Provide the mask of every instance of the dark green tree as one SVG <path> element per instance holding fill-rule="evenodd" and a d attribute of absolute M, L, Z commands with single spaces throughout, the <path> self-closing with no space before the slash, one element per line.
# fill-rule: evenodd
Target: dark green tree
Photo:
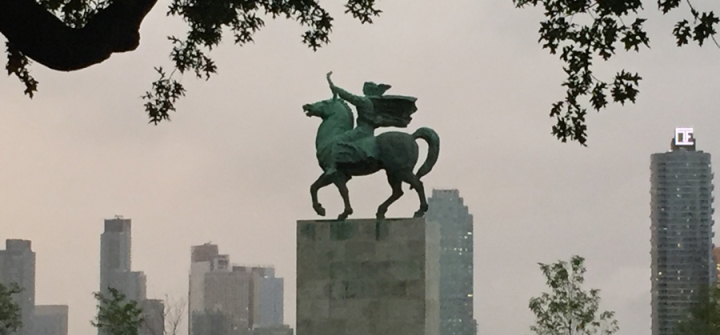
<path fill-rule="evenodd" d="M 21 307 L 13 300 L 12 295 L 20 293 L 22 290 L 15 284 L 9 285 L 7 287 L 0 283 L 0 335 L 8 335 L 15 332 L 19 328 L 22 326 L 21 315 Z"/>
<path fill-rule="evenodd" d="M 678 335 L 720 335 L 720 288 L 716 285 L 712 285 L 708 287 L 701 287 L 693 298 L 695 299 L 695 303 L 688 313 L 687 317 L 679 321 L 674 332 Z"/>
<path fill-rule="evenodd" d="M 529 307 L 536 316 L 536 324 L 530 327 L 537 335 L 610 335 L 618 331 L 618 325 L 614 317 L 614 312 L 607 311 L 599 312 L 599 305 L 600 301 L 599 290 L 593 289 L 585 292 L 581 287 L 584 281 L 584 275 L 586 271 L 583 258 L 579 256 L 573 256 L 569 262 L 562 261 L 552 264 L 539 263 L 540 268 L 551 291 L 543 294 L 530 300 Z"/>
<path fill-rule="evenodd" d="M 567 76 L 562 86 L 566 87 L 565 97 L 551 105 L 550 117 L 557 119 L 551 131 L 560 141 L 574 140 L 585 146 L 587 140 L 586 123 L 587 105 L 597 111 L 606 108 L 609 99 L 618 103 L 635 102 L 639 93 L 638 86 L 641 79 L 640 74 L 630 71 L 620 70 L 610 80 L 593 72 L 593 65 L 597 60 L 606 61 L 612 57 L 618 49 L 639 51 L 641 47 L 649 47 L 649 38 L 644 26 L 646 19 L 639 16 L 638 12 L 648 3 L 641 0 L 512 0 L 517 7 L 543 6 L 545 19 L 540 24 L 539 41 L 551 54 L 558 55 L 564 63 L 563 69 Z M 690 16 L 676 23 L 673 28 L 668 27 L 676 39 L 678 47 L 692 42 L 702 46 L 710 39 L 717 45 L 715 28 L 720 20 L 712 11 L 705 11 L 693 5 L 690 0 L 657 0 L 657 7 L 664 15 L 679 8 L 688 12 Z M 701 4 L 708 6 L 712 2 L 706 1 Z"/>
<path fill-rule="evenodd" d="M 107 296 L 99 292 L 93 293 L 97 301 L 97 308 L 98 312 L 95 319 L 90 323 L 95 327 L 104 335 L 138 335 L 139 331 L 143 324 L 144 320 L 142 314 L 142 310 L 136 301 L 126 299 L 126 296 L 114 288 L 110 288 Z"/>
<path fill-rule="evenodd" d="M 140 40 L 139 27 L 148 12 L 155 7 L 157 0 L 0 0 L 0 31 L 7 39 L 6 51 L 8 56 L 6 68 L 9 75 L 15 75 L 26 85 L 25 93 L 31 97 L 37 90 L 38 83 L 29 73 L 30 59 L 58 71 L 75 71 L 103 62 L 116 52 L 127 52 L 137 49 Z M 253 35 L 265 25 L 265 20 L 280 17 L 295 20 L 307 29 L 301 37 L 303 42 L 314 50 L 330 42 L 333 17 L 315 0 L 171 0 L 166 15 L 180 17 L 188 25 L 185 36 L 168 36 L 173 45 L 170 55 L 173 69 L 168 74 L 161 65 L 155 68 L 159 76 L 142 98 L 146 100 L 145 109 L 152 123 L 168 120 L 170 111 L 175 111 L 175 103 L 186 91 L 175 75 L 189 72 L 200 78 L 209 79 L 218 69 L 208 53 L 226 37 L 232 38 L 235 44 L 242 45 L 253 41 Z M 372 23 L 372 18 L 382 12 L 375 8 L 375 0 L 347 0 L 344 11 L 364 23 Z"/>

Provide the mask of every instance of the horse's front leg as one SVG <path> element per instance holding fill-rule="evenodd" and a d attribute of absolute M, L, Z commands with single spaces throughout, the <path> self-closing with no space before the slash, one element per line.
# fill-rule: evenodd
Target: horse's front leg
<path fill-rule="evenodd" d="M 347 187 L 347 182 L 350 178 L 345 175 L 341 173 L 336 173 L 334 178 L 333 182 L 338 189 L 340 194 L 343 199 L 345 210 L 338 216 L 338 220 L 344 220 L 353 213 L 349 199 L 349 191 Z"/>
<path fill-rule="evenodd" d="M 325 216 L 326 211 L 320 203 L 319 203 L 317 194 L 318 194 L 319 189 L 328 185 L 333 182 L 323 173 L 311 186 L 310 189 L 313 207 L 316 213 L 321 216 Z"/>

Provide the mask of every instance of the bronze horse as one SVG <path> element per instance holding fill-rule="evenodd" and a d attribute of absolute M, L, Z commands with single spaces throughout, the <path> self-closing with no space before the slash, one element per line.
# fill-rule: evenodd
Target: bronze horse
<path fill-rule="evenodd" d="M 379 206 L 376 215 L 378 219 L 384 218 L 389 206 L 403 195 L 402 182 L 410 183 L 411 189 L 416 189 L 420 202 L 420 209 L 414 213 L 414 217 L 422 217 L 428 208 L 423 185 L 420 178 L 429 173 L 437 161 L 439 153 L 439 138 L 435 131 L 429 128 L 421 127 L 412 134 L 401 132 L 386 132 L 375 136 L 372 140 L 377 153 L 377 158 L 369 158 L 356 163 L 338 163 L 338 173 L 328 177 L 324 172 L 310 187 L 313 206 L 316 213 L 321 216 L 325 216 L 325 208 L 318 202 L 317 195 L 319 189 L 332 183 L 336 185 L 344 201 L 344 211 L 338 216 L 338 220 L 343 220 L 353 213 L 346 184 L 353 176 L 360 176 L 372 174 L 382 169 L 386 171 L 388 181 L 392 189 L 392 193 L 388 199 Z M 332 147 L 336 142 L 335 138 L 339 135 L 354 128 L 353 114 L 350 108 L 343 100 L 336 98 L 303 105 L 303 109 L 308 117 L 320 117 L 322 120 L 316 136 L 316 156 L 321 167 L 326 166 L 322 162 L 329 156 Z M 429 146 L 427 158 L 416 174 L 412 172 L 418 160 L 419 150 L 416 142 L 418 138 L 426 141 Z"/>

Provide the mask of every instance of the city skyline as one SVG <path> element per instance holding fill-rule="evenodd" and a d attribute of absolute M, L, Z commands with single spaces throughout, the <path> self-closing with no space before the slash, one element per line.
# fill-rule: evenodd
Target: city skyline
<path fill-rule="evenodd" d="M 120 272 L 137 273 L 142 274 L 142 272 L 133 271 L 129 271 L 132 257 L 130 249 L 131 241 L 131 220 L 116 215 L 114 219 L 105 219 L 105 231 L 102 235 L 102 241 L 112 241 L 113 248 L 120 251 L 110 262 L 118 267 L 110 272 L 117 272 L 118 268 Z M 255 269 L 270 270 L 271 277 L 274 276 L 274 268 L 265 268 L 254 266 L 240 266 L 232 264 L 228 255 L 218 253 L 218 246 L 210 243 L 205 244 L 192 247 L 190 272 L 193 269 L 192 264 L 198 262 L 210 260 L 210 272 L 216 271 L 227 274 L 247 269 L 247 274 L 251 275 Z M 453 220 L 461 220 L 457 222 L 465 222 L 466 218 L 472 223 L 472 214 L 469 214 L 467 206 L 464 206 L 457 189 L 448 190 L 442 189 L 432 189 L 432 196 L 427 200 L 436 207 L 435 213 L 428 212 L 428 219 L 437 219 L 443 216 L 436 213 L 449 210 L 448 209 L 457 211 L 459 208 L 460 212 L 452 214 L 447 217 Z M 686 150 L 695 151 L 694 138 L 692 144 L 686 143 L 687 147 L 682 147 L 682 145 L 677 145 L 678 131 L 690 131 L 692 134 L 693 129 L 677 128 L 676 135 L 671 144 L 671 150 L 663 154 L 655 154 L 652 156 L 659 156 L 666 155 L 674 151 Z M 709 272 L 707 270 L 706 277 L 711 279 L 719 275 L 715 270 L 716 265 L 713 254 L 714 250 L 712 248 L 708 250 L 707 260 Z M 20 240 L 15 239 L 6 241 L 12 245 L 11 250 L 29 250 L 30 241 Z M 156 303 L 162 308 L 163 300 L 149 299 L 143 301 L 146 307 Z M 710 155 L 701 151 L 697 152 L 703 156 L 700 166 L 708 166 L 709 159 Z M 119 234 L 122 238 L 108 237 L 108 233 L 115 234 Z M 47 308 L 56 307 L 52 305 L 39 305 L 38 307 Z M 712 178 L 712 171 L 702 174 L 703 176 L 710 175 L 710 182 Z M 108 253 L 101 246 L 101 259 L 107 259 L 102 256 L 103 252 Z M 250 276 L 240 281 L 250 283 Z M 653 169 L 656 169 L 655 159 L 653 159 Z M 473 320 L 473 327 L 477 327 L 476 320 Z M 67 306 L 57 306 L 65 308 L 65 312 L 67 315 Z M 101 269 L 105 269 L 104 263 L 101 263 Z M 470 226 L 470 235 L 472 235 L 472 224 Z M 142 288 L 139 292 L 144 295 L 144 291 Z M 712 189 L 712 183 L 710 183 L 708 188 Z M 708 210 L 702 209 L 703 213 L 708 212 Z M 712 227 L 712 219 L 710 219 L 710 227 Z M 247 321 L 250 314 L 243 320 Z M 221 322 L 218 320 L 208 322 Z M 199 248 L 197 253 L 194 248 Z M 472 255 L 472 249 L 470 249 L 470 255 Z M 276 326 L 274 323 L 269 326 Z M 667 334 L 661 332 L 660 335 Z M 445 258 L 446 262 L 450 259 Z M 246 290 L 250 291 L 249 286 Z M 66 322 L 63 326 L 67 327 Z M 282 278 L 273 278 L 278 279 L 282 280 Z"/>
<path fill-rule="evenodd" d="M 211 294 L 209 305 L 218 306 L 216 301 L 225 301 L 228 297 L 223 292 L 223 287 L 233 283 L 245 287 L 245 308 L 251 308 L 242 319 L 250 331 L 258 327 L 258 334 L 279 335 L 292 334 L 292 328 L 283 323 L 283 304 L 284 278 L 275 277 L 274 266 L 247 266 L 231 264 L 228 255 L 219 255 L 217 245 L 206 244 L 193 247 L 190 270 L 192 279 L 192 264 L 208 261 L 209 270 L 202 274 L 210 280 L 209 287 L 221 289 L 217 294 Z M 167 301 L 147 298 L 145 283 L 145 276 L 142 271 L 132 271 L 132 229 L 131 219 L 116 215 L 113 219 L 104 219 L 104 231 L 101 235 L 100 266 L 100 276 L 101 288 L 99 292 L 109 295 L 109 288 L 115 288 L 129 300 L 136 301 L 143 310 L 146 321 L 141 325 L 140 335 L 155 335 L 165 327 L 165 305 Z M 22 310 L 21 318 L 23 325 L 14 335 L 68 335 L 68 327 L 69 305 L 34 305 L 35 281 L 35 252 L 31 249 L 32 241 L 19 239 L 6 239 L 6 250 L 0 250 L 0 283 L 8 287 L 13 284 L 19 285 L 22 291 L 14 296 Z M 235 281 L 223 284 L 225 275 L 239 275 Z M 239 312 L 243 307 L 239 306 L 233 312 Z M 195 252 L 194 248 L 205 249 Z M 170 308 L 183 308 L 178 305 Z"/>

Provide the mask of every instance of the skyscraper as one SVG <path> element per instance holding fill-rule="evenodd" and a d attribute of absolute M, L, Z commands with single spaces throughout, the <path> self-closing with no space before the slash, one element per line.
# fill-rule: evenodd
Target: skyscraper
<path fill-rule="evenodd" d="M 714 247 L 712 252 L 714 257 L 715 264 L 716 276 L 715 280 L 716 282 L 720 282 L 720 247 Z"/>
<path fill-rule="evenodd" d="M 254 288 L 257 292 L 257 301 L 253 301 L 256 308 L 255 317 L 253 320 L 253 327 L 267 327 L 282 326 L 284 317 L 283 311 L 284 283 L 284 279 L 275 277 L 275 269 L 271 267 L 256 268 L 254 272 L 255 277 L 253 279 L 255 283 Z"/>
<path fill-rule="evenodd" d="M 247 330 L 251 328 L 251 318 L 252 308 L 250 303 L 251 297 L 251 273 L 243 271 L 235 271 L 234 269 L 230 271 L 213 271 L 205 274 L 205 288 L 203 292 L 205 304 L 205 311 L 214 311 L 222 313 L 225 317 L 231 329 L 235 331 L 231 334 L 247 334 Z"/>
<path fill-rule="evenodd" d="M 124 295 L 127 301 L 135 301 L 143 310 L 143 316 L 145 320 L 139 332 L 140 335 L 155 335 L 164 333 L 164 304 L 162 300 L 152 299 L 147 299 L 146 284 L 146 275 L 141 271 L 131 271 L 131 220 L 116 215 L 116 218 L 104 220 L 104 231 L 101 235 L 100 286 L 100 293 L 109 294 L 109 288 L 114 288 Z"/>
<path fill-rule="evenodd" d="M 210 333 L 214 334 L 219 331 L 211 331 L 211 326 L 218 323 L 222 315 L 217 313 L 211 321 L 211 316 L 205 311 L 204 293 L 205 283 L 205 274 L 213 270 L 213 265 L 217 264 L 216 259 L 220 257 L 218 246 L 210 243 L 206 243 L 201 246 L 191 246 L 191 259 L 189 279 L 188 306 L 188 335 L 196 334 L 199 328 L 203 329 L 203 333 Z"/>
<path fill-rule="evenodd" d="M 713 186 L 710 154 L 697 150 L 692 128 L 677 128 L 669 152 L 652 154 L 651 160 L 651 245 L 652 335 L 672 335 L 675 323 L 683 318 L 697 299 L 702 298 L 698 296 L 698 289 L 711 283 L 716 275 L 712 253 L 713 199 L 712 194 Z"/>
<path fill-rule="evenodd" d="M 121 215 L 114 218 L 104 220 L 104 233 L 101 234 L 101 281 L 110 277 L 112 272 L 117 272 L 130 271 L 131 267 L 131 219 L 124 219 Z"/>
<path fill-rule="evenodd" d="M 34 331 L 34 335 L 68 335 L 68 305 L 39 305 L 35 308 Z"/>
<path fill-rule="evenodd" d="M 202 312 L 204 309 L 204 296 L 203 294 L 205 273 L 210 272 L 214 261 L 219 255 L 219 250 L 217 245 L 206 243 L 206 244 L 191 247 L 191 259 L 189 280 L 188 315 L 188 323 L 189 329 L 192 329 L 192 316 L 193 312 Z M 192 334 L 191 330 L 188 334 Z"/>
<path fill-rule="evenodd" d="M 143 311 L 143 317 L 144 321 L 138 335 L 161 335 L 165 334 L 165 305 L 163 300 L 155 299 L 146 299 L 139 302 L 139 306 Z"/>
<path fill-rule="evenodd" d="M 100 292 L 104 294 L 108 294 L 108 288 L 111 287 L 116 289 L 125 295 L 128 299 L 140 302 L 146 298 L 146 278 L 143 272 L 131 271 L 131 220 L 123 218 L 121 215 L 114 218 L 104 220 L 104 231 L 101 235 L 100 279 Z"/>
<path fill-rule="evenodd" d="M 6 250 L 0 250 L 0 283 L 6 286 L 16 283 L 23 291 L 13 296 L 21 309 L 21 320 L 23 325 L 16 334 L 19 335 L 32 335 L 35 304 L 35 270 L 36 260 L 35 253 L 31 248 L 31 241 L 27 240 L 9 239 L 6 242 Z"/>
<path fill-rule="evenodd" d="M 249 334 L 252 329 L 258 327 L 281 326 L 283 321 L 283 301 L 282 278 L 276 278 L 274 268 L 270 267 L 244 266 L 232 266 L 228 255 L 220 255 L 217 245 L 207 243 L 203 245 L 191 247 L 191 265 L 189 289 L 189 334 L 196 335 L 216 334 L 221 335 L 238 335 Z"/>
<path fill-rule="evenodd" d="M 477 324 L 473 317 L 473 258 L 474 254 L 473 241 L 473 217 L 468 211 L 457 189 L 449 190 L 433 190 L 432 197 L 428 199 L 429 209 L 426 215 L 427 220 L 438 222 L 440 226 L 440 281 L 439 285 L 440 321 L 440 335 L 475 335 L 477 331 Z"/>

